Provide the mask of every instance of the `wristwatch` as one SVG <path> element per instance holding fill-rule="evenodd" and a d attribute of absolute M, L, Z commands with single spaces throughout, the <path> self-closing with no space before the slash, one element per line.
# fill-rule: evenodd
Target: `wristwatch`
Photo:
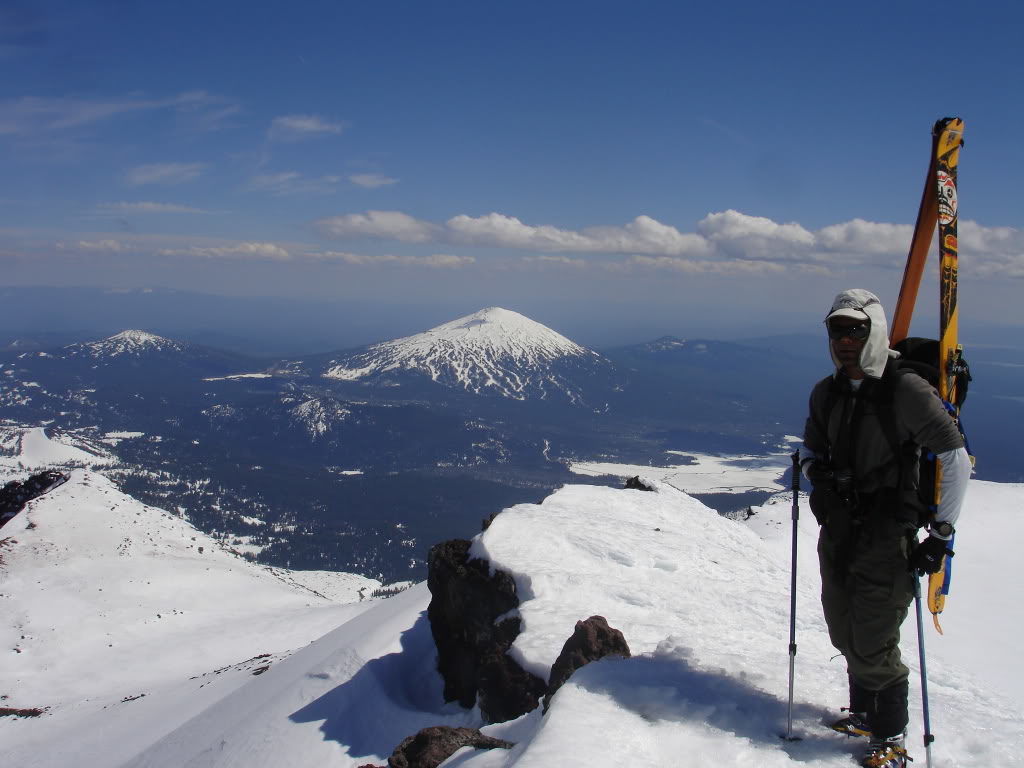
<path fill-rule="evenodd" d="M 929 527 L 931 531 L 945 538 L 951 537 L 955 532 L 953 525 L 946 521 L 931 523 Z"/>

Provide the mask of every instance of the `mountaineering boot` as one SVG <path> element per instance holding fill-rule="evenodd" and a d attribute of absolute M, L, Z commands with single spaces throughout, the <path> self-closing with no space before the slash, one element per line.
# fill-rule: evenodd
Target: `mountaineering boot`
<path fill-rule="evenodd" d="M 876 709 L 876 692 L 872 691 L 857 684 L 851 675 L 849 677 L 849 706 L 841 709 L 849 714 L 834 722 L 831 726 L 833 730 L 851 736 L 866 736 L 870 737 L 872 732 L 870 724 L 872 716 Z M 899 728 L 895 728 L 892 732 L 898 732 Z"/>
<path fill-rule="evenodd" d="M 862 768 L 906 768 L 908 762 L 913 760 L 908 756 L 905 746 L 905 733 L 890 737 L 878 739 L 872 738 L 861 762 Z"/>
<path fill-rule="evenodd" d="M 867 712 L 854 712 L 844 707 L 844 710 L 850 713 L 831 724 L 831 728 L 837 732 L 851 736 L 871 736 L 871 731 L 867 721 Z"/>

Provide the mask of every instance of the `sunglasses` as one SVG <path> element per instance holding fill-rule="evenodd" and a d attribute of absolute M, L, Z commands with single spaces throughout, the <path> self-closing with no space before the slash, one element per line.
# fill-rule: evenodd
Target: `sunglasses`
<path fill-rule="evenodd" d="M 870 323 L 860 323 L 856 325 L 842 325 L 829 323 L 827 327 L 829 337 L 833 340 L 839 340 L 845 338 L 850 338 L 855 340 L 862 341 L 868 338 L 870 331 Z"/>

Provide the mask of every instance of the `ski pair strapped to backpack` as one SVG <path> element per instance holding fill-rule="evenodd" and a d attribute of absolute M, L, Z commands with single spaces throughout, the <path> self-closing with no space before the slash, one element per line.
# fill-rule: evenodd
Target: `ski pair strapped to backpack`
<path fill-rule="evenodd" d="M 940 263 L 940 321 L 937 363 L 937 391 L 960 428 L 959 413 L 970 377 L 958 340 L 958 305 L 957 301 L 958 259 L 957 224 L 958 220 L 957 171 L 964 125 L 960 118 L 944 118 L 935 123 L 929 170 L 891 328 L 890 346 L 896 348 L 906 340 L 933 233 L 938 227 Z M 928 582 L 928 604 L 936 629 L 942 634 L 937 615 L 943 611 L 950 580 L 950 559 L 947 555 L 940 572 L 930 575 Z M 940 499 L 941 467 L 936 467 L 934 501 L 937 506 Z"/>

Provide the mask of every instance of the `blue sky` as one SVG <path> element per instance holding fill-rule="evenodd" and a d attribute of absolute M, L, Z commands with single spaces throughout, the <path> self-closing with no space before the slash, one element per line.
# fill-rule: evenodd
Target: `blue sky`
<path fill-rule="evenodd" d="M 697 318 L 749 325 L 766 316 L 790 318 L 794 327 L 822 313 L 835 291 L 855 285 L 875 289 L 890 306 L 896 294 L 928 159 L 930 126 L 938 116 L 959 115 L 967 122 L 960 182 L 963 323 L 1024 324 L 1016 296 L 1024 283 L 1024 218 L 1017 170 L 1024 165 L 1021 41 L 1024 9 L 1008 1 L 944 10 L 926 3 L 804 3 L 516 2 L 25 2 L 0 0 L 0 284 L 177 288 L 218 294 L 428 304 L 453 314 L 495 304 L 541 316 L 571 307 L 577 319 L 619 323 L 645 313 L 678 334 Z M 925 286 L 923 316 L 935 292 Z"/>

